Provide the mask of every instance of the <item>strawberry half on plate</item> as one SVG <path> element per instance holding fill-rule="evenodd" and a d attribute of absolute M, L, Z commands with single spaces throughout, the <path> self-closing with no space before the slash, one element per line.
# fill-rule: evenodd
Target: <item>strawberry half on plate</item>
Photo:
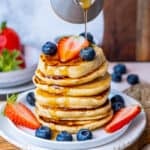
<path fill-rule="evenodd" d="M 40 127 L 40 124 L 34 115 L 23 103 L 19 102 L 20 103 L 15 102 L 17 97 L 14 95 L 13 95 L 9 98 L 8 98 L 6 106 L 4 110 L 4 115 L 10 119 L 15 125 L 19 125 L 24 127 L 32 129 L 36 129 Z"/>
<path fill-rule="evenodd" d="M 87 41 L 84 37 L 80 36 L 71 36 L 69 37 L 65 37 L 59 40 L 58 45 L 58 52 L 59 58 L 61 62 L 65 62 L 69 61 L 78 57 L 81 50 L 82 49 L 83 49 L 89 46 L 89 44 L 88 39 Z"/>
<path fill-rule="evenodd" d="M 117 113 L 116 111 L 116 115 L 115 113 L 114 116 L 112 120 L 109 124 L 106 125 L 105 130 L 106 132 L 111 133 L 116 131 L 122 128 L 123 127 L 135 118 L 141 111 L 141 107 L 136 105 L 137 106 L 130 106 L 120 109 Z"/>

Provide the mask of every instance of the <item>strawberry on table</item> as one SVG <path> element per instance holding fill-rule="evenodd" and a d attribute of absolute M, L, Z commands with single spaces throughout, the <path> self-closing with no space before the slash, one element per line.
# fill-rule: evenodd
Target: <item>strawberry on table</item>
<path fill-rule="evenodd" d="M 59 57 L 61 62 L 66 62 L 78 57 L 81 50 L 81 49 L 85 48 L 89 46 L 89 44 L 88 39 L 87 41 L 84 37 L 80 36 L 71 36 L 69 37 L 65 37 L 59 40 L 58 45 L 58 51 Z"/>
<path fill-rule="evenodd" d="M 8 98 L 6 106 L 4 110 L 4 115 L 7 117 L 16 125 L 24 126 L 24 127 L 32 129 L 36 129 L 40 127 L 40 124 L 34 115 L 23 103 L 19 102 L 20 103 L 15 102 L 17 97 L 16 95 L 12 95 L 12 96 Z"/>
<path fill-rule="evenodd" d="M 120 129 L 127 124 L 137 116 L 141 111 L 141 107 L 139 106 L 127 106 L 129 107 L 121 108 L 118 112 L 117 111 L 115 115 L 114 113 L 114 116 L 112 120 L 109 124 L 106 125 L 105 130 L 106 132 L 111 133 L 116 131 Z"/>

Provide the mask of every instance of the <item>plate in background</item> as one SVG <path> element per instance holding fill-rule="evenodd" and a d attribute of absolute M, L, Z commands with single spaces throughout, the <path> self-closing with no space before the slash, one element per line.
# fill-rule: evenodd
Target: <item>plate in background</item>
<path fill-rule="evenodd" d="M 18 86 L 26 83 L 32 80 L 32 77 L 37 66 L 39 54 L 41 52 L 38 49 L 30 47 L 31 46 L 25 46 L 24 51 L 24 55 L 25 59 L 26 67 L 25 69 L 15 70 L 17 71 L 12 71 L 8 72 L 0 73 L 0 89 L 4 88 L 8 88 Z"/>

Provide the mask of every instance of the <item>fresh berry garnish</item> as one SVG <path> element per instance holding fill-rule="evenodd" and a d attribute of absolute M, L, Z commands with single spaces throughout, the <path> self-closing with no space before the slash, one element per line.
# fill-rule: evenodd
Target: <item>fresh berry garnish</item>
<path fill-rule="evenodd" d="M 26 100 L 30 105 L 35 106 L 35 100 L 36 102 L 35 97 L 33 92 L 29 92 L 26 97 Z"/>
<path fill-rule="evenodd" d="M 80 51 L 80 56 L 83 60 L 90 61 L 94 59 L 96 55 L 95 51 L 92 47 L 88 47 L 83 49 Z"/>
<path fill-rule="evenodd" d="M 72 135 L 66 131 L 63 131 L 59 133 L 56 138 L 57 141 L 72 141 L 73 139 Z"/>
<path fill-rule="evenodd" d="M 10 50 L 11 51 L 15 50 L 13 49 L 20 50 L 21 50 L 21 44 L 19 36 L 12 28 L 7 27 L 7 26 L 6 22 L 2 22 L 0 26 L 0 52 L 5 48 Z"/>
<path fill-rule="evenodd" d="M 116 95 L 112 97 L 111 100 L 112 108 L 114 111 L 115 112 L 119 111 L 120 109 L 125 107 L 125 103 L 123 97 L 119 95 Z"/>
<path fill-rule="evenodd" d="M 118 64 L 113 67 L 115 68 L 113 68 L 115 73 L 120 74 L 125 74 L 127 71 L 126 66 L 123 64 Z"/>
<path fill-rule="evenodd" d="M 20 65 L 22 65 L 24 61 L 21 59 L 20 51 L 16 50 L 12 51 L 10 51 L 7 49 L 3 49 L 3 50 L 0 55 L 0 72 L 8 72 L 13 70 L 17 70 L 20 69 Z"/>
<path fill-rule="evenodd" d="M 82 141 L 89 140 L 93 138 L 92 132 L 90 130 L 86 129 L 82 129 L 78 131 L 77 135 L 77 139 L 78 141 Z"/>
<path fill-rule="evenodd" d="M 121 82 L 122 81 L 122 77 L 121 74 L 115 73 L 114 73 L 110 76 L 112 77 L 112 81 L 117 82 Z"/>
<path fill-rule="evenodd" d="M 93 36 L 89 31 L 87 34 L 87 40 L 92 43 L 95 43 L 94 40 Z M 85 32 L 84 32 L 79 35 L 85 37 L 86 37 Z"/>
<path fill-rule="evenodd" d="M 45 126 L 42 126 L 36 130 L 35 135 L 37 137 L 45 139 L 51 139 L 52 133 L 51 129 Z"/>
<path fill-rule="evenodd" d="M 105 130 L 107 132 L 111 133 L 116 131 L 122 128 L 123 127 L 135 118 L 141 111 L 141 110 L 140 106 L 130 106 L 123 108 L 119 110 L 116 114 L 114 114 L 112 121 L 108 124 L 106 125 Z"/>
<path fill-rule="evenodd" d="M 54 43 L 50 42 L 46 42 L 42 47 L 42 52 L 47 55 L 55 55 L 57 51 L 57 47 Z"/>
<path fill-rule="evenodd" d="M 4 112 L 5 116 L 9 118 L 15 125 L 18 125 L 26 127 L 32 129 L 36 129 L 40 127 L 40 124 L 34 115 L 23 103 L 19 102 L 20 103 L 15 102 L 17 97 L 16 95 L 12 95 L 12 96 L 8 98 L 7 103 L 5 107 Z"/>
<path fill-rule="evenodd" d="M 132 85 L 138 84 L 140 82 L 139 79 L 138 75 L 134 74 L 130 74 L 129 76 L 128 74 L 127 81 L 128 83 Z"/>
<path fill-rule="evenodd" d="M 66 37 L 59 40 L 58 45 L 58 51 L 59 57 L 61 62 L 65 62 L 69 61 L 78 57 L 81 50 L 82 49 L 83 49 L 89 46 L 89 43 L 84 37 L 80 36 L 69 36 L 71 37 Z"/>

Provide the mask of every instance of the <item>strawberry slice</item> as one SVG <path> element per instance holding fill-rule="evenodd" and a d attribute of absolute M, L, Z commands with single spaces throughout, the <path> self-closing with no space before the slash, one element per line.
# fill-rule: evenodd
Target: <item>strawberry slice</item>
<path fill-rule="evenodd" d="M 58 45 L 58 51 L 59 57 L 61 62 L 66 62 L 78 57 L 81 49 L 85 48 L 89 46 L 89 44 L 88 39 L 87 41 L 84 37 L 80 36 L 71 36 L 69 37 L 65 37 L 59 40 Z"/>
<path fill-rule="evenodd" d="M 15 125 L 19 125 L 32 129 L 36 129 L 40 127 L 40 124 L 32 112 L 23 104 L 19 102 L 20 103 L 13 103 L 7 102 L 4 112 L 5 116 L 9 118 Z"/>
<path fill-rule="evenodd" d="M 141 111 L 141 110 L 140 106 L 129 106 L 124 108 L 123 108 L 118 111 L 114 116 L 112 120 L 109 124 L 106 125 L 105 130 L 107 132 L 111 133 L 116 131 L 120 129 L 127 124 L 137 116 Z"/>

